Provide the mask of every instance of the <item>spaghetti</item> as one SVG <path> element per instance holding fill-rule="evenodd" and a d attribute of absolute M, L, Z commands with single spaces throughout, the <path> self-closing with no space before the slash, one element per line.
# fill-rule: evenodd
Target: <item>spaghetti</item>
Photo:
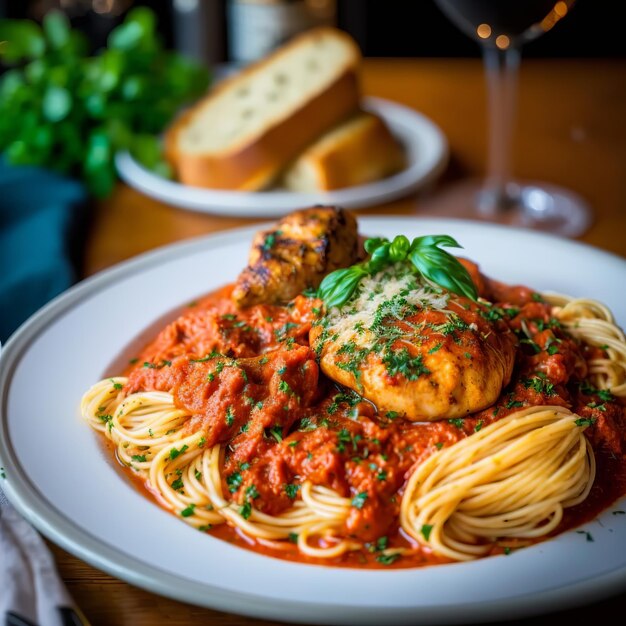
<path fill-rule="evenodd" d="M 589 360 L 590 372 L 597 387 L 610 390 L 613 395 L 626 398 L 626 338 L 623 331 L 616 325 L 613 315 L 609 309 L 599 302 L 589 299 L 577 299 L 562 295 L 549 293 L 544 295 L 547 301 L 555 306 L 554 313 L 555 317 L 561 321 L 566 331 L 571 335 L 592 346 L 598 347 L 606 352 L 606 356 L 596 357 Z"/>
<path fill-rule="evenodd" d="M 562 518 L 563 509 L 583 501 L 589 493 L 595 474 L 594 454 L 583 433 L 586 424 L 565 408 L 539 406 L 515 412 L 420 463 L 411 476 L 403 496 L 400 518 L 402 528 L 416 540 L 430 547 L 437 553 L 455 560 L 468 560 L 488 553 L 492 544 L 500 538 L 511 537 L 523 539 L 547 535 L 557 527 Z"/>
<path fill-rule="evenodd" d="M 595 301 L 550 294 L 530 298 L 522 288 L 514 292 L 515 305 L 495 300 L 486 287 L 481 306 L 457 300 L 447 318 L 416 325 L 392 299 L 376 306 L 392 310 L 394 323 L 401 324 L 403 345 L 411 346 L 418 332 L 431 355 L 445 350 L 448 343 L 466 357 L 469 375 L 479 352 L 470 352 L 479 315 L 494 333 L 515 333 L 519 338 L 514 375 L 491 406 L 466 416 L 427 423 L 403 420 L 393 411 L 379 412 L 357 394 L 333 387 L 317 370 L 315 353 L 308 347 L 308 333 L 321 305 L 315 298 L 300 298 L 287 307 L 256 305 L 243 312 L 233 307 L 228 289 L 208 297 L 168 327 L 144 351 L 126 376 L 103 379 L 84 393 L 80 409 L 85 420 L 112 443 L 118 460 L 146 485 L 159 504 L 202 532 L 228 527 L 253 540 L 256 548 L 318 562 L 362 562 L 387 565 L 404 558 L 408 564 L 470 560 L 490 554 L 506 541 L 533 542 L 564 530 L 565 512 L 588 500 L 596 478 L 596 456 L 616 458 L 626 450 L 626 417 L 620 398 L 626 398 L 626 340 L 607 307 Z M 428 376 L 428 362 L 411 356 L 407 348 L 393 352 L 386 343 L 385 363 L 395 371 L 386 384 L 392 389 L 397 376 Z M 348 343 L 338 347 L 339 355 L 364 349 Z M 393 341 L 393 327 L 375 331 L 388 342 Z M 345 370 L 354 375 L 358 389 L 358 372 L 346 361 Z M 611 468 L 626 475 L 626 466 Z M 586 363 L 581 379 L 579 362 Z"/>

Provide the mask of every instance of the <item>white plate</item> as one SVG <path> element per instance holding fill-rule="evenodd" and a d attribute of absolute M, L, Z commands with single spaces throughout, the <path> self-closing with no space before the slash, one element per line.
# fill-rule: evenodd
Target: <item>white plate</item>
<path fill-rule="evenodd" d="M 97 435 L 79 418 L 78 405 L 83 391 L 105 374 L 127 346 L 151 324 L 204 293 L 236 277 L 244 262 L 254 230 L 247 228 L 178 244 L 137 258 L 79 284 L 38 312 L 8 342 L 0 360 L 0 458 L 7 477 L 2 485 L 11 501 L 43 534 L 83 560 L 133 584 L 187 602 L 253 616 L 311 623 L 374 624 L 464 623 L 518 617 L 574 606 L 604 597 L 626 587 L 626 515 L 612 515 L 613 510 L 626 508 L 625 499 L 582 528 L 593 535 L 593 543 L 572 530 L 544 543 L 501 556 L 471 562 L 401 570 L 357 570 L 299 564 L 259 555 L 198 532 L 139 494 L 102 451 Z M 582 244 L 541 234 L 467 222 L 383 217 L 360 219 L 360 232 L 375 235 L 449 233 L 465 246 L 464 254 L 479 261 L 485 273 L 506 281 L 601 299 L 612 308 L 622 326 L 626 321 L 626 304 L 621 287 L 626 283 L 626 261 Z"/>
<path fill-rule="evenodd" d="M 186 185 L 157 176 L 143 167 L 127 152 L 119 153 L 116 158 L 116 165 L 120 176 L 126 183 L 147 195 L 163 202 L 182 208 L 201 212 L 234 216 L 261 217 L 276 217 L 300 208 L 317 204 L 335 204 L 348 208 L 358 208 L 376 205 L 407 195 L 431 181 L 443 171 L 448 159 L 448 148 L 446 139 L 441 131 L 430 119 L 408 107 L 382 99 L 364 98 L 363 107 L 382 116 L 406 148 L 408 163 L 404 170 L 383 180 L 367 184 L 324 193 L 297 193 L 279 189 L 260 192 L 245 192 L 208 189 Z"/>

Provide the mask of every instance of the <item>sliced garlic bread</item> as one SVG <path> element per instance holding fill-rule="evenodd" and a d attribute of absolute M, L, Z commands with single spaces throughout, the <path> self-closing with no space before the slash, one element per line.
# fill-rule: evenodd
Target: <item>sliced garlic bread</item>
<path fill-rule="evenodd" d="M 337 29 L 322 27 L 307 32 L 297 37 L 265 59 L 248 67 L 234 77 L 225 81 L 179 118 L 166 133 L 165 144 L 166 154 L 181 182 L 191 185 L 211 188 L 254 191 L 267 187 L 292 159 L 321 134 L 352 114 L 358 107 L 360 96 L 357 74 L 361 56 L 358 47 L 348 35 Z"/>
<path fill-rule="evenodd" d="M 401 170 L 405 165 L 405 156 L 402 146 L 390 131 L 386 123 L 378 116 L 368 112 L 360 112 L 323 135 L 298 157 L 283 175 L 282 186 L 297 192 L 310 192 L 329 191 L 369 183 L 386 177 Z"/>

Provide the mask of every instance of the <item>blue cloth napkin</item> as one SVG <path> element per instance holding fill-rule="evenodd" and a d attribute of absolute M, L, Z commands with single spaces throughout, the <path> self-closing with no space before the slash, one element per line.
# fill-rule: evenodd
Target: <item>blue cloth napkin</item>
<path fill-rule="evenodd" d="M 17 327 L 48 301 L 72 285 L 77 280 L 77 266 L 87 214 L 86 208 L 87 194 L 81 183 L 42 169 L 31 167 L 12 167 L 0 161 L 0 342 L 4 343 Z"/>

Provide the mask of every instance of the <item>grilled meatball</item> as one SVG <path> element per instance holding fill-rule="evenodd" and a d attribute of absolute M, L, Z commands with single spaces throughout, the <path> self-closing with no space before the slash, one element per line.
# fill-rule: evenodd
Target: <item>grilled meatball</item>
<path fill-rule="evenodd" d="M 435 292 L 414 276 L 387 277 L 365 279 L 360 286 L 360 293 L 340 309 L 332 309 L 320 323 L 312 328 L 310 335 L 311 345 L 320 356 L 321 370 L 330 378 L 354 390 L 375 404 L 381 413 L 393 412 L 413 421 L 427 421 L 463 417 L 493 404 L 510 379 L 514 363 L 516 336 L 500 321 L 490 322 L 481 313 L 481 305 L 453 294 Z"/>
<path fill-rule="evenodd" d="M 232 294 L 233 299 L 240 308 L 263 303 L 269 304 L 286 303 L 307 288 L 317 288 L 326 274 L 337 269 L 349 266 L 356 262 L 359 248 L 356 221 L 352 215 L 340 208 L 332 207 L 316 207 L 291 213 L 277 223 L 275 229 L 259 232 L 255 237 L 249 257 L 249 264 L 239 276 Z"/>

